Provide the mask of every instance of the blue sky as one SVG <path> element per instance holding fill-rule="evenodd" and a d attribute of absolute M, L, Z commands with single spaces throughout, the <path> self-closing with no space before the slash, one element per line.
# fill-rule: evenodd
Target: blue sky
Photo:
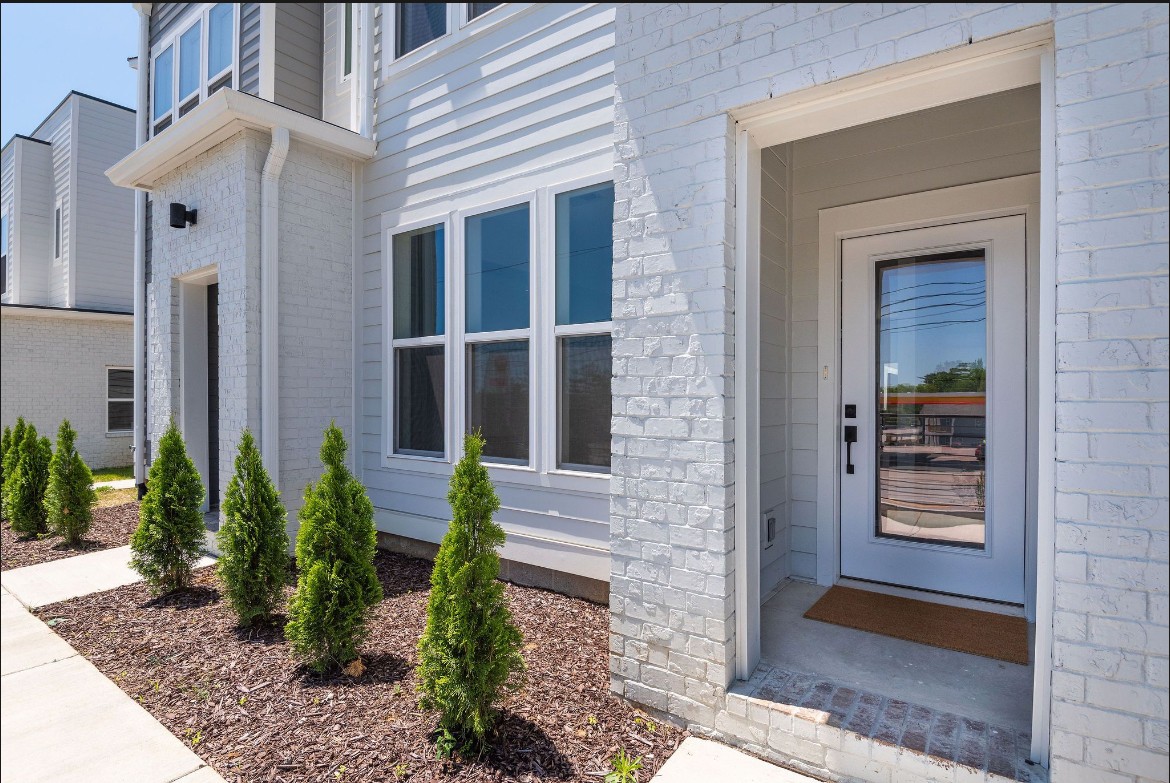
<path fill-rule="evenodd" d="M 91 4 L 44 4 L 2 3 L 0 7 L 0 143 L 5 143 L 16 133 L 29 134 L 72 89 L 133 108 L 136 101 L 136 73 L 127 66 L 126 58 L 137 54 L 138 16 L 129 3 Z"/>

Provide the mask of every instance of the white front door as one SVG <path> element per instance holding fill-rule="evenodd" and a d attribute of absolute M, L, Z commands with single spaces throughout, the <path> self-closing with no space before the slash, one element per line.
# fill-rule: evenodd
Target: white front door
<path fill-rule="evenodd" d="M 1027 360 L 1025 217 L 1011 216 L 848 239 L 842 242 L 841 576 L 1018 604 L 1024 602 Z"/>

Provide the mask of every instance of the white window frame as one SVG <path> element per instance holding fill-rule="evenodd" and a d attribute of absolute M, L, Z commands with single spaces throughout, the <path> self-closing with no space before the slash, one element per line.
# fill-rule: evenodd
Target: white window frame
<path fill-rule="evenodd" d="M 385 326 L 385 342 L 387 346 L 383 359 L 386 382 L 384 414 L 386 418 L 384 451 L 388 459 L 414 461 L 425 463 L 446 463 L 451 461 L 453 438 L 453 371 L 451 339 L 453 315 L 451 310 L 453 297 L 451 279 L 452 235 L 449 212 L 433 217 L 390 226 L 383 231 L 384 285 L 384 311 L 387 315 Z M 413 338 L 394 338 L 393 309 L 394 296 L 393 285 L 393 240 L 395 236 L 417 230 L 442 226 L 444 234 L 444 334 Z M 444 453 L 440 456 L 435 456 L 396 451 L 397 420 L 397 376 L 396 349 L 442 345 L 444 349 Z"/>
<path fill-rule="evenodd" d="M 196 93 L 192 92 L 185 96 L 179 96 L 180 52 L 179 42 L 182 36 L 197 24 L 201 24 L 199 49 L 200 55 L 198 99 L 196 106 L 206 101 L 209 96 L 209 86 L 217 83 L 230 73 L 231 79 L 228 89 L 239 89 L 239 56 L 241 8 L 239 3 L 232 3 L 233 35 L 230 46 L 231 60 L 229 65 L 209 77 L 206 73 L 209 51 L 209 11 L 220 3 L 204 3 L 197 6 L 198 10 L 191 12 L 186 20 L 151 48 L 150 59 L 150 80 L 149 101 L 150 133 L 152 137 L 161 131 L 156 128 L 168 120 L 165 130 L 180 120 L 180 108 L 189 104 Z M 159 56 L 172 46 L 172 56 L 171 93 L 172 99 L 170 111 L 158 117 L 155 116 L 155 86 L 156 62 Z"/>
<path fill-rule="evenodd" d="M 555 326 L 555 201 L 558 194 L 614 181 L 611 170 L 590 166 L 577 168 L 576 175 L 534 190 L 524 190 L 489 201 L 460 203 L 454 211 L 382 216 L 383 346 L 382 467 L 435 475 L 450 475 L 452 465 L 462 457 L 462 439 L 468 423 L 468 345 L 524 339 L 529 341 L 529 456 L 528 465 L 484 459 L 496 480 L 507 483 L 595 493 L 600 482 L 609 482 L 610 471 L 559 468 L 559 340 L 564 337 L 612 333 L 612 321 Z M 525 329 L 467 334 L 466 330 L 465 219 L 519 204 L 529 205 L 530 235 L 530 325 Z M 435 337 L 394 339 L 392 318 L 393 298 L 393 237 L 398 234 L 443 224 L 445 235 L 445 335 Z M 443 344 L 445 355 L 445 454 L 440 457 L 395 453 L 396 381 L 395 348 Z"/>
<path fill-rule="evenodd" d="M 552 426 L 552 435 L 543 439 L 540 446 L 546 450 L 545 461 L 550 473 L 583 476 L 610 476 L 611 469 L 591 469 L 584 466 L 577 468 L 560 466 L 560 408 L 561 386 L 560 365 L 562 339 L 568 337 L 607 335 L 612 337 L 613 325 L 611 320 L 589 323 L 556 325 L 556 198 L 560 194 L 613 182 L 612 172 L 602 176 L 595 175 L 576 178 L 543 189 L 548 229 L 542 239 L 544 246 L 544 261 L 549 266 L 539 298 L 546 304 L 547 335 L 541 349 L 551 367 L 545 371 L 543 380 L 550 390 L 545 396 L 545 407 L 541 414 Z"/>
<path fill-rule="evenodd" d="M 133 426 L 127 429 L 121 430 L 117 430 L 111 429 L 109 413 L 109 404 L 113 402 L 129 402 L 133 406 L 134 400 L 133 396 L 126 398 L 115 398 L 110 396 L 110 371 L 127 371 L 131 373 L 132 377 L 132 388 L 134 387 L 133 380 L 134 368 L 121 366 L 106 366 L 106 409 L 105 414 L 107 422 L 106 435 L 125 435 L 133 432 Z"/>
<path fill-rule="evenodd" d="M 383 81 L 393 78 L 443 52 L 464 44 L 473 36 L 534 7 L 535 3 L 504 3 L 470 20 L 466 3 L 447 3 L 447 29 L 446 33 L 400 56 L 396 53 L 397 37 L 397 26 L 396 3 L 382 3 L 383 52 L 382 75 Z"/>
<path fill-rule="evenodd" d="M 56 263 L 62 260 L 64 252 L 64 219 L 63 198 L 59 197 L 55 200 L 53 222 L 53 259 Z"/>

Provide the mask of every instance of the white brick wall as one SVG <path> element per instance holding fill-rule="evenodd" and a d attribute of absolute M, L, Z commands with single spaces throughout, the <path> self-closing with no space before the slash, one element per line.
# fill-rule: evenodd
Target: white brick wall
<path fill-rule="evenodd" d="M 149 377 L 149 436 L 156 440 L 173 412 L 178 419 L 180 350 L 177 277 L 212 266 L 218 270 L 220 338 L 219 406 L 219 485 L 222 491 L 229 482 L 241 430 L 246 426 L 260 434 L 260 179 L 269 148 L 268 134 L 245 130 L 174 171 L 154 191 L 152 281 L 148 289 Z M 293 528 L 306 483 L 320 476 L 319 448 L 325 427 L 334 419 L 351 438 L 352 404 L 352 167 L 347 160 L 294 141 L 280 178 L 279 276 L 280 294 L 280 485 Z M 169 228 L 167 204 L 175 200 L 199 211 L 197 224 L 181 230 Z"/>
<path fill-rule="evenodd" d="M 107 436 L 107 367 L 132 367 L 132 344 L 133 326 L 128 316 L 120 320 L 22 315 L 4 306 L 0 334 L 0 426 L 11 426 L 20 415 L 35 425 L 40 433 L 54 441 L 60 421 L 67 417 L 78 434 L 78 451 L 91 468 L 124 466 L 132 462 L 131 437 L 127 435 Z"/>
<path fill-rule="evenodd" d="M 1054 22 L 1057 68 L 1059 341 L 1057 507 L 1061 574 L 1057 578 L 1056 694 L 1052 703 L 1054 781 L 1164 779 L 1167 760 L 1167 363 L 1167 15 L 1165 5 L 937 4 L 906 6 L 783 4 L 624 4 L 618 7 L 616 58 L 614 336 L 614 473 L 612 483 L 612 668 L 615 691 L 693 722 L 710 727 L 730 678 L 734 651 L 732 577 L 733 146 L 731 108 L 1036 24 Z M 670 460 L 687 460 L 686 478 L 656 481 L 647 474 L 669 475 Z"/>

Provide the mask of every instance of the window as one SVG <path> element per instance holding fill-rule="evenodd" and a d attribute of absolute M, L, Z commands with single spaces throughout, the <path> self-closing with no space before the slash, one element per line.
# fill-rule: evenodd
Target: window
<path fill-rule="evenodd" d="M 62 235 L 63 231 L 62 220 L 62 202 L 58 200 L 55 207 L 54 216 L 53 239 L 53 259 L 60 260 L 62 256 Z"/>
<path fill-rule="evenodd" d="M 592 177 L 490 205 L 454 206 L 445 216 L 388 230 L 386 235 L 388 344 L 387 455 L 457 459 L 462 433 L 480 431 L 485 439 L 484 458 L 524 482 L 546 480 L 523 477 L 520 467 L 535 473 L 609 473 L 611 460 L 612 296 L 614 184 Z M 583 478 L 563 474 L 556 480 L 575 487 Z M 415 465 L 408 470 L 432 470 Z"/>
<path fill-rule="evenodd" d="M 474 19 L 503 4 L 501 3 L 467 3 L 467 16 L 468 20 Z"/>
<path fill-rule="evenodd" d="M 0 295 L 7 293 L 8 271 L 9 239 L 9 226 L 7 213 L 0 215 Z"/>
<path fill-rule="evenodd" d="M 353 28 L 354 24 L 353 19 L 353 4 L 344 3 L 344 23 L 343 42 L 342 75 L 343 79 L 347 77 L 352 73 L 353 65 Z"/>
<path fill-rule="evenodd" d="M 172 36 L 155 47 L 152 71 L 152 132 L 157 134 L 191 111 L 210 95 L 222 88 L 234 86 L 236 39 L 236 3 L 219 3 L 206 6 Z"/>
<path fill-rule="evenodd" d="M 558 468 L 609 471 L 611 450 L 610 436 L 611 398 L 610 383 L 612 371 L 610 324 L 611 318 L 614 187 L 611 182 L 557 194 L 555 198 L 555 328 L 558 356 L 558 458 Z"/>
<path fill-rule="evenodd" d="M 395 389 L 394 419 L 395 453 L 442 458 L 445 452 L 445 235 L 444 225 L 439 224 L 400 233 L 392 239 L 393 342 Z"/>
<path fill-rule="evenodd" d="M 395 26 L 396 30 L 395 57 L 400 57 L 446 34 L 447 30 L 447 3 L 395 3 Z"/>
<path fill-rule="evenodd" d="M 134 405 L 134 375 L 132 369 L 124 368 L 107 368 L 107 433 L 121 433 L 130 431 L 133 427 Z"/>
<path fill-rule="evenodd" d="M 529 412 L 530 240 L 530 204 L 526 202 L 465 218 L 465 313 L 467 349 L 467 422 L 469 431 L 480 430 L 485 438 L 484 456 L 492 460 L 529 464 Z"/>

